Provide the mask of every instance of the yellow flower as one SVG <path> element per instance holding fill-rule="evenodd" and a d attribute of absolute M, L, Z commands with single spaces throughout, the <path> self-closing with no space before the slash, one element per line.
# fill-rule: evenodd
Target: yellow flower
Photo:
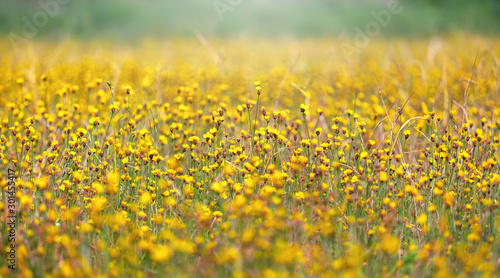
<path fill-rule="evenodd" d="M 105 209 L 107 201 L 104 197 L 94 197 L 92 200 L 90 207 L 92 210 L 97 211 L 101 211 Z"/>
<path fill-rule="evenodd" d="M 163 245 L 158 245 L 153 248 L 150 249 L 150 252 L 151 260 L 158 263 L 164 263 L 168 261 L 173 255 L 173 251 L 171 247 Z"/>
<path fill-rule="evenodd" d="M 174 197 L 170 196 L 168 196 L 165 200 L 165 204 L 169 206 L 175 206 L 176 204 L 176 199 Z"/>
<path fill-rule="evenodd" d="M 220 194 L 220 193 L 224 192 L 224 188 L 221 184 L 221 183 L 216 182 L 212 184 L 210 188 L 213 191 Z"/>
<path fill-rule="evenodd" d="M 152 199 L 151 195 L 149 191 L 145 191 L 140 197 L 140 202 L 145 205 L 149 205 L 147 204 L 151 203 Z"/>
<path fill-rule="evenodd" d="M 465 152 L 467 151 L 463 151 L 458 155 L 461 157 L 466 159 L 470 157 L 469 153 Z"/>
<path fill-rule="evenodd" d="M 94 229 L 94 228 L 91 224 L 87 223 L 82 223 L 80 227 L 80 231 L 83 233 L 89 233 L 93 231 Z"/>
<path fill-rule="evenodd" d="M 389 234 L 386 234 L 382 239 L 382 249 L 389 254 L 397 254 L 397 253 L 399 249 L 400 242 L 399 238 Z"/>
<path fill-rule="evenodd" d="M 386 172 L 380 172 L 379 177 L 379 181 L 382 182 L 387 182 L 388 178 L 388 176 Z"/>
<path fill-rule="evenodd" d="M 449 206 L 451 206 L 453 204 L 455 197 L 455 195 L 456 193 L 452 191 L 448 192 L 446 192 L 443 197 L 444 202 Z"/>
<path fill-rule="evenodd" d="M 76 183 L 80 183 L 82 180 L 83 176 L 81 172 L 79 171 L 74 171 L 73 174 L 73 178 L 75 182 Z"/>
<path fill-rule="evenodd" d="M 408 139 L 411 133 L 409 130 L 406 130 L 402 133 L 404 133 L 405 139 Z"/>
<path fill-rule="evenodd" d="M 274 186 L 278 188 L 280 188 L 283 186 L 284 180 L 285 180 L 287 176 L 286 174 L 281 172 L 277 170 L 275 170 L 271 175 L 271 179 Z"/>
<path fill-rule="evenodd" d="M 115 194 L 118 193 L 119 187 L 119 183 L 120 177 L 118 173 L 119 172 L 114 171 L 109 173 L 108 174 L 106 177 L 106 183 L 107 187 L 106 189 L 107 193 L 111 194 Z"/>
<path fill-rule="evenodd" d="M 132 93 L 132 87 L 128 85 L 126 85 L 125 87 L 124 85 L 124 89 L 126 92 L 128 94 Z"/>
<path fill-rule="evenodd" d="M 233 176 L 237 171 L 235 167 L 229 163 L 224 162 L 222 167 L 224 174 L 226 174 L 228 176 Z"/>
<path fill-rule="evenodd" d="M 406 185 L 408 186 L 405 186 L 405 192 L 409 193 L 414 196 L 417 196 L 418 195 L 418 191 L 417 188 L 414 187 L 410 185 Z"/>
<path fill-rule="evenodd" d="M 171 157 L 167 159 L 167 163 L 168 169 L 177 169 L 179 166 L 179 162 L 175 157 Z"/>
<path fill-rule="evenodd" d="M 251 240 L 252 242 L 253 236 L 254 238 L 255 233 L 253 229 L 247 228 L 242 234 L 241 239 L 243 243 L 248 244 Z"/>
<path fill-rule="evenodd" d="M 115 103 L 111 105 L 110 104 L 109 108 L 112 112 L 112 113 L 116 112 L 119 108 L 119 105 L 116 103 Z"/>
<path fill-rule="evenodd" d="M 467 237 L 467 240 L 470 241 L 471 241 L 475 242 L 480 240 L 480 236 L 477 233 L 473 232 L 474 233 L 470 233 Z"/>
<path fill-rule="evenodd" d="M 420 215 L 419 215 L 417 219 L 417 222 L 422 225 L 423 225 L 427 224 L 428 218 L 426 214 L 424 213 Z"/>
<path fill-rule="evenodd" d="M 309 106 L 304 104 L 301 104 L 300 107 L 300 111 L 305 114 L 309 113 L 308 112 L 307 109 L 308 111 Z"/>
<path fill-rule="evenodd" d="M 44 176 L 40 178 L 34 180 L 34 185 L 38 188 L 42 190 L 45 190 L 47 188 L 48 184 L 48 177 L 46 176 Z"/>
<path fill-rule="evenodd" d="M 302 200 L 306 198 L 305 194 L 303 194 L 305 193 L 301 191 L 296 193 L 295 192 L 294 197 L 298 200 Z"/>
<path fill-rule="evenodd" d="M 99 194 L 100 194 L 104 192 L 104 188 L 102 184 L 95 182 L 93 184 L 92 182 L 92 187 L 98 195 Z"/>
<path fill-rule="evenodd" d="M 433 203 L 429 203 L 431 204 L 428 206 L 428 211 L 431 212 L 436 211 L 436 207 Z"/>

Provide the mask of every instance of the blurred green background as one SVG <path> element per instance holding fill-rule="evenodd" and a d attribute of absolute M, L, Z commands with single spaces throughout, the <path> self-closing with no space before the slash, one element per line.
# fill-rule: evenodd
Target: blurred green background
<path fill-rule="evenodd" d="M 370 12 L 387 9 L 387 3 L 395 0 L 236 0 L 173 0 L 169 1 L 151 0 L 0 0 L 0 34 L 5 35 L 11 33 L 21 34 L 26 21 L 34 23 L 34 16 L 38 14 L 40 22 L 44 22 L 43 16 L 44 6 L 57 7 L 57 12 L 47 18 L 46 23 L 37 27 L 35 39 L 62 38 L 100 38 L 133 40 L 143 37 L 193 36 L 196 30 L 207 36 L 236 36 L 243 35 L 257 37 L 293 36 L 297 37 L 324 36 L 354 33 L 354 26 L 362 28 L 374 18 Z M 434 0 L 401 0 L 402 13 L 392 14 L 389 26 L 381 28 L 381 36 L 425 36 L 460 31 L 478 33 L 497 34 L 500 30 L 500 0 Z"/>

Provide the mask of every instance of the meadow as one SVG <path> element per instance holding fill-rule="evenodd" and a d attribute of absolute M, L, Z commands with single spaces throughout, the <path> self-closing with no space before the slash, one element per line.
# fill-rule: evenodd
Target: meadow
<path fill-rule="evenodd" d="M 7 277 L 332 277 L 492 277 L 500 274 L 499 156 L 500 102 L 500 45 L 496 38 L 461 34 L 438 38 L 374 40 L 361 52 L 346 56 L 341 47 L 342 41 L 331 39 L 213 39 L 142 40 L 131 46 L 98 41 L 53 43 L 39 40 L 30 47 L 13 52 L 8 41 L 0 42 L 0 199 L 0 276 Z M 15 271 L 8 258 L 15 251 Z M 16 241 L 10 242 L 12 226 Z M 12 215 L 16 225 L 9 225 Z"/>

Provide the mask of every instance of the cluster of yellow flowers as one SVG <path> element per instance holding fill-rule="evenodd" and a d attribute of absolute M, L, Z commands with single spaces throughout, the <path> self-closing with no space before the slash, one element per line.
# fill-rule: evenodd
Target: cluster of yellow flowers
<path fill-rule="evenodd" d="M 500 272 L 499 162 L 500 98 L 499 68 L 500 46 L 494 40 L 468 36 L 444 39 L 384 42 L 374 41 L 360 57 L 346 57 L 336 49 L 336 41 L 215 41 L 210 52 L 194 41 L 148 42 L 132 47 L 67 42 L 60 47 L 38 41 L 31 51 L 3 56 L 0 66 L 0 198 L 0 251 L 3 255 L 11 249 L 6 236 L 8 169 L 15 169 L 17 190 L 16 271 L 9 269 L 4 258 L 0 264 L 0 276 L 36 277 L 139 276 L 227 276 L 250 277 L 313 276 L 414 276 L 493 275 Z M 459 48 L 454 46 L 462 40 L 476 41 Z M 6 44 L 0 44 L 1 53 L 8 53 Z"/>

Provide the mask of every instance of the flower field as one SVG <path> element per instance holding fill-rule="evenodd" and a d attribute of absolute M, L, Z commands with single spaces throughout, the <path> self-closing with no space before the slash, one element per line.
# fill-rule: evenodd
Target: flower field
<path fill-rule="evenodd" d="M 440 39 L 374 40 L 359 53 L 346 55 L 339 40 L 203 40 L 141 41 L 132 46 L 94 42 L 53 44 L 41 41 L 22 51 L 13 52 L 7 42 L 0 43 L 0 183 L 1 189 L 0 216 L 0 276 L 7 277 L 330 277 L 406 277 L 492 277 L 500 274 L 499 156 L 500 102 L 500 46 L 495 39 L 465 35 Z"/>

